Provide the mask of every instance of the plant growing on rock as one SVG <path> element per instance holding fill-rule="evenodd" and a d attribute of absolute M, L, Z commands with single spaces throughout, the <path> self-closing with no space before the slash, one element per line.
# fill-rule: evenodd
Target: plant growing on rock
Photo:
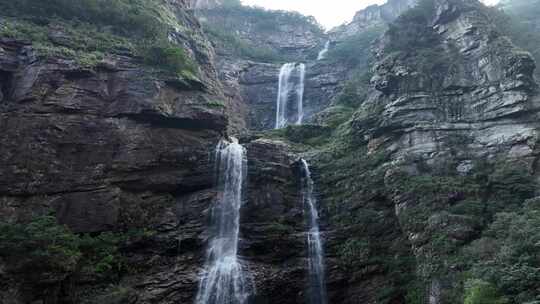
<path fill-rule="evenodd" d="M 509 299 L 511 303 L 524 303 L 538 300 L 538 292 L 540 288 L 540 234 L 540 204 L 538 198 L 526 202 L 523 208 L 516 211 L 497 213 L 494 221 L 489 227 L 481 240 L 470 245 L 468 250 L 475 254 L 470 256 L 474 262 L 472 269 L 473 276 L 492 286 L 487 291 L 497 289 Z M 479 287 L 487 288 L 485 283 Z"/>
<path fill-rule="evenodd" d="M 16 273 L 31 273 L 46 276 L 51 272 L 59 281 L 69 274 L 82 273 L 99 277 L 106 277 L 111 278 L 111 274 L 116 274 L 124 269 L 123 260 L 118 247 L 128 239 L 128 234 L 106 232 L 95 235 L 84 234 L 80 235 L 73 233 L 68 227 L 59 224 L 54 216 L 47 215 L 34 218 L 28 223 L 0 223 L 0 256 L 10 262 L 8 271 Z"/>
<path fill-rule="evenodd" d="M 501 296 L 499 291 L 495 287 L 489 283 L 481 280 L 472 280 L 467 282 L 466 290 L 466 294 L 464 304 L 504 304 L 508 303 L 508 299 Z"/>
<path fill-rule="evenodd" d="M 104 53 L 138 55 L 144 58 L 145 63 L 180 76 L 187 73 L 194 76 L 197 71 L 195 63 L 186 53 L 183 46 L 170 41 L 169 33 L 182 26 L 172 24 L 161 2 L 150 0 L 57 0 L 47 1 L 24 0 L 11 2 L 0 2 L 1 15 L 8 16 L 9 22 L 0 29 L 0 35 L 18 39 L 31 41 L 40 56 L 47 57 L 57 56 L 62 58 L 73 59 L 83 67 L 92 68 L 104 59 Z"/>

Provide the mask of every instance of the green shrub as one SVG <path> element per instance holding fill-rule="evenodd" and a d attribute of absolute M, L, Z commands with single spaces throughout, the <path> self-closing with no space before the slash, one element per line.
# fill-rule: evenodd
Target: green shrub
<path fill-rule="evenodd" d="M 473 265 L 471 273 L 476 278 L 488 282 L 497 288 L 505 297 L 510 299 L 512 303 L 524 303 L 536 300 L 540 289 L 540 262 L 538 258 L 540 254 L 540 204 L 538 198 L 526 202 L 523 208 L 512 212 L 505 212 L 497 213 L 494 221 L 485 232 L 483 238 L 471 244 L 467 250 Z"/>
<path fill-rule="evenodd" d="M 157 2 L 152 0 L 49 0 L 45 1 L 39 0 L 30 0 L 8 1 L 0 1 L 0 8 L 9 14 L 22 15 L 29 15 L 39 19 L 54 17 L 69 20 L 76 20 L 104 26 L 112 26 L 114 31 L 118 33 L 124 34 L 128 33 L 148 37 L 153 37 L 157 35 L 162 35 L 163 31 L 160 29 L 163 25 L 154 13 L 156 8 Z"/>
<path fill-rule="evenodd" d="M 0 26 L 0 36 L 23 40 L 31 41 L 38 55 L 46 58 L 54 56 L 74 60 L 84 67 L 93 67 L 103 60 L 105 52 L 109 52 L 113 53 L 119 50 L 126 51 L 134 51 L 134 45 L 128 39 L 110 33 L 106 31 L 98 31 L 93 25 L 85 23 L 67 23 L 59 20 L 51 21 L 50 25 L 44 26 L 23 20 L 10 18 L 3 26 Z M 60 46 L 49 37 L 51 28 L 61 28 L 65 39 Z"/>
<path fill-rule="evenodd" d="M 358 267 L 367 263 L 370 255 L 370 245 L 368 240 L 360 239 L 354 238 L 356 239 L 349 239 L 341 245 L 339 247 L 338 251 L 339 263 L 344 269 L 353 270 Z"/>
<path fill-rule="evenodd" d="M 118 245 L 125 239 L 121 236 L 110 232 L 106 232 L 94 237 L 87 235 L 79 236 L 78 243 L 79 248 L 84 254 L 84 263 L 89 270 L 97 274 L 104 274 L 109 273 L 112 271 L 118 271 L 122 269 L 122 258 L 119 252 Z"/>
<path fill-rule="evenodd" d="M 0 256 L 10 261 L 17 261 L 13 265 L 17 268 L 35 268 L 34 272 L 45 271 L 50 271 L 62 273 L 71 273 L 81 269 L 87 273 L 98 275 L 106 275 L 112 273 L 116 273 L 122 269 L 122 258 L 119 251 L 119 244 L 127 239 L 121 234 L 107 232 L 95 236 L 75 234 L 65 226 L 58 224 L 56 218 L 52 216 L 41 216 L 34 218 L 30 223 L 0 223 Z"/>
<path fill-rule="evenodd" d="M 390 42 L 386 47 L 386 51 L 390 53 L 395 51 L 406 52 L 413 52 L 419 49 L 431 47 L 438 44 L 439 38 L 429 24 L 432 15 L 434 11 L 434 0 L 421 0 L 418 5 L 402 14 L 394 23 L 390 24 L 387 34 Z"/>
<path fill-rule="evenodd" d="M 255 46 L 246 41 L 245 41 L 238 36 L 229 31 L 218 28 L 212 24 L 208 24 L 205 28 L 206 33 L 210 36 L 215 43 L 221 43 L 224 48 L 225 49 L 240 57 L 265 62 L 276 62 L 281 59 L 278 53 L 274 50 L 267 46 Z"/>
<path fill-rule="evenodd" d="M 58 225 L 55 218 L 51 216 L 42 216 L 25 225 L 21 224 L 0 223 L 0 256 L 11 260 L 16 259 L 20 262 L 26 261 L 27 265 L 16 265 L 19 267 L 38 267 L 63 272 L 73 271 L 80 259 L 82 255 L 78 245 L 78 237 L 75 235 L 64 226 Z"/>
<path fill-rule="evenodd" d="M 346 65 L 351 68 L 357 68 L 363 71 L 367 69 L 372 58 L 372 44 L 384 31 L 386 27 L 374 27 L 364 31 L 359 34 L 350 37 L 339 43 L 334 47 L 330 48 L 327 59 L 331 61 L 344 63 Z"/>
<path fill-rule="evenodd" d="M 493 173 L 489 177 L 487 186 L 492 193 L 494 198 L 489 206 L 489 210 L 493 213 L 514 208 L 522 204 L 525 200 L 530 198 L 535 195 L 536 184 L 525 164 L 517 163 L 503 163 L 502 165 L 498 165 Z"/>
<path fill-rule="evenodd" d="M 148 46 L 142 49 L 142 55 L 146 63 L 153 66 L 159 67 L 164 70 L 179 74 L 184 71 L 195 72 L 195 65 L 192 60 L 188 57 L 183 49 L 177 45 L 166 41 L 158 41 L 160 42 L 149 43 Z"/>
<path fill-rule="evenodd" d="M 409 304 L 425 304 L 426 302 L 426 284 L 421 282 L 412 282 L 407 286 L 406 303 Z"/>
<path fill-rule="evenodd" d="M 106 53 L 124 53 L 128 52 L 139 55 L 144 58 L 145 63 L 178 75 L 185 74 L 195 75 L 197 70 L 194 62 L 186 53 L 183 47 L 168 41 L 168 33 L 173 26 L 166 21 L 169 16 L 160 1 L 154 0 L 53 0 L 49 1 L 33 0 L 23 0 L 10 2 L 0 1 L 0 9 L 4 9 L 2 15 L 9 15 L 16 16 L 0 27 L 0 35 L 20 39 L 31 41 L 40 56 L 47 57 L 57 56 L 75 60 L 82 66 L 93 68 L 104 58 Z M 51 37 L 51 32 L 60 31 L 63 39 L 60 43 Z"/>
<path fill-rule="evenodd" d="M 362 71 L 354 74 L 351 79 L 347 81 L 343 89 L 338 96 L 336 104 L 340 105 L 344 105 L 344 106 L 357 108 L 363 102 L 366 97 L 372 75 L 370 71 L 366 72 Z"/>
<path fill-rule="evenodd" d="M 508 303 L 508 299 L 501 296 L 499 292 L 494 286 L 487 282 L 480 280 L 472 280 L 467 282 L 465 299 L 464 304 L 504 304 Z"/>
<path fill-rule="evenodd" d="M 538 34 L 538 29 L 540 25 L 537 18 L 540 14 L 540 0 L 514 0 L 510 1 L 505 1 L 502 9 L 498 7 L 490 8 L 491 16 L 492 19 L 501 33 L 511 38 L 512 42 L 521 48 L 530 52 L 536 60 L 536 62 L 540 62 L 540 37 Z M 540 69 L 536 69 L 536 76 L 540 78 Z"/>
<path fill-rule="evenodd" d="M 297 27 L 302 27 L 307 31 L 311 31 L 322 34 L 324 30 L 314 17 L 310 16 L 305 16 L 297 12 L 278 10 L 268 10 L 261 7 L 245 6 L 238 7 L 238 6 L 229 7 L 225 6 L 202 12 L 206 17 L 209 23 L 224 30 L 233 31 L 240 30 L 247 23 L 253 25 L 253 31 L 262 34 L 275 31 L 278 24 L 288 24 Z"/>

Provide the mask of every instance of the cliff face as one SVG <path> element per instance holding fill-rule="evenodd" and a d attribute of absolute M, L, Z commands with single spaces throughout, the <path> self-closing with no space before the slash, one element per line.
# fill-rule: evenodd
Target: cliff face
<path fill-rule="evenodd" d="M 505 250 L 494 239 L 501 218 L 516 217 L 536 203 L 533 199 L 539 188 L 537 175 L 538 101 L 537 85 L 534 77 L 535 63 L 530 54 L 516 47 L 493 16 L 492 11 L 477 1 L 437 0 L 406 12 L 396 19 L 374 47 L 373 72 L 366 97 L 350 94 L 361 101 L 360 107 L 350 113 L 340 108 L 339 103 L 323 112 L 317 121 L 322 124 L 294 127 L 270 134 L 288 140 L 294 149 L 302 151 L 312 166 L 320 197 L 325 225 L 329 295 L 331 303 L 461 303 L 467 295 L 465 278 L 469 276 L 490 286 L 518 302 L 533 298 L 529 283 L 538 287 L 538 280 L 522 285 L 513 278 L 511 289 L 504 281 L 509 270 L 500 265 L 502 256 L 489 250 Z"/>
<path fill-rule="evenodd" d="M 325 253 L 329 303 L 451 303 L 463 302 L 466 277 L 485 280 L 506 292 L 496 265 L 510 257 L 496 254 L 514 249 L 509 243 L 499 247 L 493 226 L 532 227 L 525 237 L 538 230 L 535 225 L 511 221 L 519 214 L 535 217 L 538 188 L 538 98 L 534 59 L 504 36 L 490 11 L 476 0 L 436 0 L 408 11 L 414 1 L 395 0 L 360 11 L 352 22 L 325 35 L 309 17 L 243 8 L 215 8 L 216 1 L 203 1 L 204 10 L 193 11 L 194 1 L 163 0 L 165 20 L 173 23 L 166 35 L 174 50 L 183 49 L 180 57 L 196 66 L 173 73 L 128 47 L 114 47 L 97 60 L 78 49 L 72 29 L 52 22 L 29 26 L 47 31 L 29 41 L 12 37 L 14 16 L 0 19 L 0 169 L 0 304 L 48 303 L 193 303 L 209 237 L 207 229 L 211 209 L 219 193 L 214 184 L 214 150 L 219 140 L 237 133 L 248 152 L 248 176 L 242 209 L 239 254 L 256 287 L 251 303 L 305 303 L 307 279 L 306 225 L 301 197 L 299 155 L 309 161 L 320 206 Z M 269 132 L 251 132 L 274 128 L 279 68 L 286 61 L 306 63 L 305 101 L 306 124 Z M 529 302 L 538 284 L 525 267 L 534 260 L 516 257 L 524 270 L 508 279 L 517 281 L 524 272 L 524 292 L 519 284 L 509 294 L 516 303 Z M 382 26 L 389 30 L 372 46 L 373 38 L 363 34 Z M 327 59 L 316 60 L 317 54 L 327 40 L 333 41 Z M 366 49 L 374 49 L 373 63 L 367 54 Z M 535 242 L 523 252 L 536 250 Z"/>
<path fill-rule="evenodd" d="M 379 108 L 381 112 L 377 122 L 367 135 L 372 141 L 384 142 L 380 135 L 396 134 L 397 138 L 395 148 L 398 153 L 423 155 L 429 158 L 443 157 L 449 153 L 447 149 L 441 140 L 454 132 L 465 138 L 466 147 L 489 153 L 490 147 L 505 148 L 512 155 L 526 156 L 535 149 L 527 144 L 528 140 L 536 137 L 534 124 L 529 123 L 530 117 L 535 117 L 538 100 L 535 93 L 536 85 L 532 75 L 536 65 L 529 54 L 516 48 L 507 37 L 500 35 L 484 14 L 479 3 L 438 1 L 436 14 L 429 20 L 429 29 L 435 36 L 436 44 L 430 46 L 424 54 L 421 47 L 408 52 L 391 54 L 387 43 L 378 55 L 379 61 L 375 66 L 376 75 L 372 78 L 373 90 L 363 107 Z M 419 53 L 432 62 L 419 62 Z M 404 33 L 398 28 L 403 24 L 397 23 L 396 37 Z M 357 119 L 358 125 L 362 129 L 362 119 Z M 387 41 L 395 38 L 387 36 Z M 435 55 L 429 52 L 440 52 Z"/>
<path fill-rule="evenodd" d="M 340 41 L 372 28 L 386 25 L 393 21 L 404 12 L 415 6 L 418 1 L 416 0 L 388 0 L 385 4 L 379 5 L 372 5 L 356 13 L 352 21 L 346 24 L 337 27 L 331 30 L 329 34 L 334 41 Z"/>
<path fill-rule="evenodd" d="M 220 78 L 225 85 L 227 94 L 237 101 L 237 120 L 245 121 L 248 130 L 268 130 L 275 126 L 279 70 L 285 62 L 300 62 L 306 64 L 306 76 L 304 98 L 304 117 L 306 122 L 312 121 L 315 115 L 328 107 L 341 90 L 349 71 L 342 63 L 317 60 L 318 53 L 322 50 L 329 37 L 325 34 L 312 17 L 306 17 L 293 13 L 277 11 L 266 11 L 256 8 L 244 7 L 240 8 L 224 8 L 200 10 L 197 14 L 211 38 L 218 53 L 217 67 L 220 72 Z"/>
<path fill-rule="evenodd" d="M 192 212 L 198 208 L 205 208 L 204 202 L 211 198 L 213 178 L 209 154 L 226 130 L 227 118 L 222 108 L 211 105 L 219 100 L 224 100 L 212 63 L 213 51 L 201 38 L 202 34 L 194 18 L 178 9 L 179 20 L 193 31 L 190 36 L 172 32 L 178 44 L 188 46 L 194 60 L 202 67 L 199 71 L 200 79 L 189 84 L 154 73 L 131 55 L 107 54 L 106 58 L 93 69 L 84 68 L 74 61 L 55 56 L 44 59 L 37 56 L 31 43 L 4 38 L 0 42 L 0 74 L 2 78 L 2 92 L 0 122 L 3 130 L 0 141 L 2 147 L 0 183 L 0 213 L 3 221 L 14 223 L 54 211 L 60 224 L 65 224 L 75 233 L 125 232 L 134 229 L 146 229 L 156 231 L 155 237 L 147 243 L 134 244 L 129 254 L 129 264 L 146 269 L 147 275 L 138 276 L 139 288 L 152 288 L 153 284 L 169 276 L 172 268 L 151 267 L 157 263 L 175 265 L 168 252 L 177 250 L 177 230 L 183 217 L 180 211 L 188 194 L 199 194 L 199 201 L 191 202 Z M 41 301 L 45 303 L 99 301 L 99 295 L 109 279 L 86 277 L 79 271 L 68 273 L 44 273 L 33 267 L 30 258 L 13 263 L 4 256 L 2 267 L 2 303 L 26 303 Z M 141 298 L 171 297 L 171 302 L 178 300 L 177 291 L 155 289 Z M 193 262 L 191 275 L 197 272 L 197 264 Z M 175 10 L 184 3 L 173 2 Z"/>
<path fill-rule="evenodd" d="M 197 21 L 188 9 L 192 5 L 182 1 L 168 1 L 166 7 L 181 27 L 167 35 L 197 66 L 196 77 L 172 75 L 148 66 L 134 53 L 127 51 L 109 52 L 92 67 L 82 65 L 76 60 L 56 55 L 42 56 L 33 42 L 0 37 L 0 124 L 2 128 L 0 166 L 0 217 L 2 224 L 2 251 L 0 255 L 1 303 L 187 303 L 193 301 L 205 255 L 207 237 L 206 224 L 210 210 L 215 200 L 213 154 L 218 141 L 228 134 L 229 115 L 235 104 L 224 93 L 214 65 L 214 51 Z M 262 302 L 271 295 L 282 294 L 284 303 L 293 303 L 303 287 L 302 280 L 306 265 L 303 259 L 304 236 L 298 202 L 294 161 L 283 145 L 267 142 L 253 142 L 248 145 L 249 168 L 248 203 L 244 209 L 242 234 L 246 241 L 241 249 L 249 259 Z M 52 213 L 59 225 L 67 225 L 69 233 L 52 232 L 57 247 L 36 248 L 30 239 L 36 232 L 20 231 L 21 246 L 29 246 L 22 255 L 11 255 L 19 245 L 8 243 L 10 226 L 25 225 Z M 49 37 L 63 37 L 62 43 L 71 43 L 70 29 L 53 26 L 47 28 Z M 55 227 L 47 224 L 40 241 L 47 245 L 46 233 Z M 287 259 L 291 267 L 285 270 L 277 265 Z M 96 242 L 93 249 L 86 248 L 86 242 Z M 290 284 L 274 278 L 290 277 Z M 40 256 L 35 250 L 44 250 Z"/>
<path fill-rule="evenodd" d="M 538 188 L 537 177 L 538 102 L 537 85 L 533 77 L 535 63 L 530 54 L 515 47 L 492 22 L 488 9 L 478 1 L 435 0 L 432 7 L 414 9 L 396 20 L 378 45 L 370 91 L 361 107 L 353 116 L 351 123 L 357 145 L 354 150 L 329 162 L 324 155 L 319 156 L 321 167 L 329 177 L 320 176 L 319 184 L 324 185 L 323 196 L 329 209 L 330 221 L 337 227 L 343 227 L 343 218 L 356 224 L 347 227 L 358 231 L 353 241 L 362 240 L 367 252 L 393 251 L 395 255 L 403 254 L 403 262 L 408 255 L 414 255 L 417 286 L 409 285 L 408 292 L 429 303 L 459 303 L 463 298 L 459 274 L 471 270 L 466 251 L 480 245 L 475 243 L 498 212 L 505 212 L 523 206 L 524 200 L 533 197 Z M 357 219 L 376 210 L 389 228 L 396 221 L 399 233 L 381 249 L 382 240 L 376 245 L 369 243 L 382 236 Z M 347 292 L 355 293 L 355 288 L 362 288 L 362 296 L 368 294 L 372 279 L 364 281 L 355 276 L 370 270 L 375 265 L 367 263 L 351 276 L 359 281 L 348 286 Z M 514 175 L 527 184 L 527 191 L 516 193 L 514 199 L 503 198 L 513 182 L 501 181 Z M 365 168 L 363 173 L 345 172 L 347 166 L 335 168 L 341 162 Z M 410 245 L 410 253 L 392 246 L 397 242 Z M 333 189 L 336 179 L 346 191 L 341 194 Z M 363 298 L 366 303 L 375 303 L 375 299 Z M 359 152 L 356 162 L 348 158 Z M 359 213 L 349 219 L 348 212 Z M 408 240 L 399 241 L 400 235 Z M 473 211 L 476 207 L 485 212 Z M 388 231 L 385 237 L 392 238 Z"/>

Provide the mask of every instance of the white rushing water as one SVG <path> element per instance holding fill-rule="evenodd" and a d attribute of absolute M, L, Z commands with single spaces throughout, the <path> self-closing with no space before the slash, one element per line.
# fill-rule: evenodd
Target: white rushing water
<path fill-rule="evenodd" d="M 290 123 L 288 109 L 290 100 L 296 101 L 297 114 L 294 123 L 298 125 L 302 124 L 303 118 L 303 97 L 304 93 L 305 71 L 306 71 L 305 64 L 287 63 L 281 67 L 279 76 L 278 89 L 278 93 L 276 109 L 276 118 L 275 129 L 279 129 L 284 127 Z"/>
<path fill-rule="evenodd" d="M 323 246 L 319 226 L 319 217 L 317 209 L 317 202 L 314 193 L 314 184 L 308 164 L 304 159 L 301 159 L 303 173 L 302 186 L 303 201 L 305 210 L 307 210 L 309 223 L 309 230 L 307 235 L 308 251 L 309 288 L 308 290 L 309 304 L 327 304 L 327 299 L 325 279 L 324 258 Z"/>
<path fill-rule="evenodd" d="M 196 304 L 245 304 L 250 293 L 250 288 L 237 255 L 240 225 L 240 210 L 242 203 L 242 191 L 244 180 L 247 170 L 246 152 L 243 146 L 239 144 L 234 138 L 232 142 L 221 141 L 216 148 L 216 169 L 219 194 L 217 203 L 213 208 L 211 216 L 210 239 L 206 260 L 205 269 L 201 276 L 199 290 L 196 299 Z"/>
<path fill-rule="evenodd" d="M 327 41 L 324 47 L 318 54 L 317 60 L 321 60 L 325 59 L 327 54 L 329 50 L 330 45 L 330 41 Z"/>

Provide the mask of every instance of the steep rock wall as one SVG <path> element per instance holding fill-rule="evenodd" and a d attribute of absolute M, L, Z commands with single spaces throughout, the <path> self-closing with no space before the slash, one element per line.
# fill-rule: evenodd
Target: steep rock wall
<path fill-rule="evenodd" d="M 1 255 L 0 264 L 0 303 L 103 303 L 109 301 L 117 303 L 191 303 L 196 293 L 199 276 L 203 266 L 207 239 L 206 225 L 217 194 L 214 185 L 214 150 L 218 141 L 228 135 L 229 117 L 235 117 L 234 100 L 223 90 L 214 65 L 214 51 L 193 15 L 187 2 L 169 1 L 170 8 L 184 28 L 170 33 L 169 38 L 183 47 L 198 67 L 197 79 L 180 79 L 148 67 L 136 56 L 129 53 L 117 54 L 109 53 L 93 68 L 83 67 L 74 60 L 53 56 L 39 57 L 31 42 L 0 38 L 0 123 L 2 127 L 0 167 L 0 220 L 8 224 L 27 223 L 42 215 L 53 214 L 58 222 L 80 237 L 98 238 L 112 233 L 128 237 L 117 246 L 123 266 L 105 270 L 106 276 L 84 268 L 53 270 L 37 263 L 32 252 L 15 257 Z M 301 301 L 305 272 L 303 224 L 294 158 L 288 154 L 284 145 L 271 142 L 246 142 L 250 168 L 242 221 L 241 253 L 247 262 L 257 285 L 256 301 L 263 303 L 270 297 L 280 297 L 283 304 Z M 232 119 L 233 129 L 243 122 Z M 139 231 L 136 236 L 129 236 L 132 231 Z M 95 260 L 90 267 L 99 267 Z M 282 277 L 291 277 L 288 283 Z"/>
<path fill-rule="evenodd" d="M 417 0 L 390 0 L 381 5 L 372 5 L 356 13 L 351 22 L 337 27 L 330 30 L 329 35 L 333 41 L 337 42 L 345 40 L 349 37 L 356 35 L 371 28 L 380 26 L 384 26 L 392 22 L 405 11 L 416 5 Z"/>
<path fill-rule="evenodd" d="M 329 106 L 342 87 L 349 71 L 344 65 L 317 60 L 317 55 L 328 39 L 327 35 L 308 17 L 299 16 L 295 14 L 277 11 L 266 11 L 254 8 L 238 8 L 199 10 L 198 15 L 212 38 L 218 54 L 218 67 L 220 78 L 225 85 L 227 94 L 237 101 L 237 119 L 247 121 L 246 127 L 250 130 L 267 130 L 275 127 L 276 101 L 278 93 L 278 78 L 281 65 L 286 62 L 306 62 L 306 77 L 304 98 L 305 122 L 311 122 L 315 115 Z M 217 29 L 225 31 L 231 36 L 224 37 L 224 33 L 211 34 Z"/>

